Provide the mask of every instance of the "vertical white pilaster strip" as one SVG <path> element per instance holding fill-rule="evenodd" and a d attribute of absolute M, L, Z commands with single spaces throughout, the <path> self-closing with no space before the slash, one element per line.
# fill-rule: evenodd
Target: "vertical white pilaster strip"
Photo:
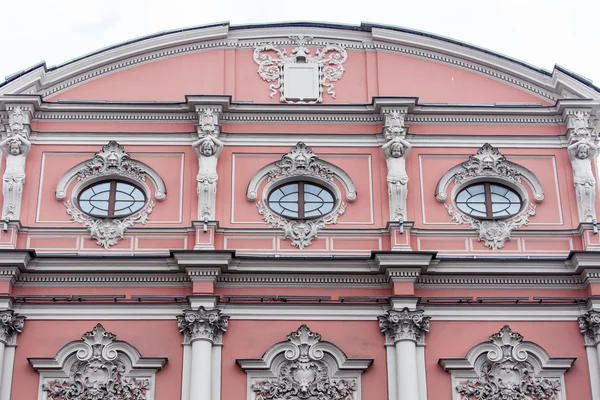
<path fill-rule="evenodd" d="M 387 373 L 388 393 L 388 400 L 397 400 L 397 390 L 398 384 L 397 380 L 396 363 L 396 351 L 395 346 L 386 344 Z"/>
<path fill-rule="evenodd" d="M 411 340 L 400 340 L 395 343 L 396 351 L 397 378 L 398 382 L 398 400 L 419 400 L 419 385 L 416 361 L 416 343 Z"/>
<path fill-rule="evenodd" d="M 16 346 L 9 345 L 4 347 L 2 363 L 2 370 L 0 374 L 0 400 L 10 400 L 11 391 L 13 374 L 14 365 L 15 353 Z"/>
<path fill-rule="evenodd" d="M 211 400 L 221 400 L 221 384 L 222 364 L 221 357 L 222 349 L 222 345 L 213 345 L 212 350 L 212 387 L 212 396 Z"/>
<path fill-rule="evenodd" d="M 419 344 L 416 349 L 417 353 L 417 372 L 419 384 L 419 400 L 427 400 L 427 390 L 426 373 L 425 350 L 425 344 Z"/>
<path fill-rule="evenodd" d="M 189 400 L 190 393 L 191 369 L 191 362 L 192 358 L 191 349 L 191 345 L 186 343 L 182 345 L 183 347 L 182 373 L 182 389 L 181 400 Z"/>
<path fill-rule="evenodd" d="M 4 369 L 5 371 L 4 362 L 4 356 L 6 344 L 2 341 L 0 341 L 0 391 L 3 385 L 4 376 L 3 373 Z"/>
<path fill-rule="evenodd" d="M 600 400 L 600 359 L 598 351 L 597 346 L 592 346 L 588 345 L 586 348 L 591 389 L 592 396 L 592 400 Z"/>
<path fill-rule="evenodd" d="M 211 390 L 212 376 L 211 378 L 212 366 L 212 344 L 209 340 L 197 339 L 192 342 L 192 360 L 190 394 L 190 400 L 211 400 L 212 395 Z"/>

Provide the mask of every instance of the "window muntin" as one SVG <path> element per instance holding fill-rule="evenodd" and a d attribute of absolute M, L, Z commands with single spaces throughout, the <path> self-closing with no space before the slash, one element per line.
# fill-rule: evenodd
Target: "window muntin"
<path fill-rule="evenodd" d="M 322 186 L 309 182 L 300 181 L 286 184 L 277 187 L 269 193 L 267 202 L 272 211 L 278 214 L 286 217 L 307 219 L 316 218 L 326 215 L 333 211 L 336 202 L 333 193 L 328 189 Z"/>
<path fill-rule="evenodd" d="M 81 191 L 78 197 L 78 202 L 79 206 L 84 213 L 92 216 L 109 218 L 116 217 L 124 217 L 135 213 L 141 210 L 144 206 L 146 202 L 146 196 L 143 190 L 133 184 L 121 181 L 113 180 L 98 182 L 87 187 Z"/>
<path fill-rule="evenodd" d="M 520 196 L 513 190 L 505 186 L 498 184 L 486 182 L 472 185 L 460 191 L 456 197 L 456 204 L 459 210 L 470 216 L 477 218 L 485 219 L 506 218 L 517 214 L 522 208 L 523 202 Z"/>

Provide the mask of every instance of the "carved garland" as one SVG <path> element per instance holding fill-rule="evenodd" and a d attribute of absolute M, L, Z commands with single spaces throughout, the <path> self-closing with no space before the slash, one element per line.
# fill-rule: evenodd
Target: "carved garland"
<path fill-rule="evenodd" d="M 336 167 L 330 168 L 325 162 L 321 161 L 311 148 L 300 142 L 271 167 L 263 173 L 268 182 L 274 182 L 284 178 L 295 177 L 311 177 L 326 182 L 330 185 L 334 181 L 334 177 L 338 177 L 342 171 Z M 277 215 L 259 201 L 256 205 L 259 214 L 263 216 L 263 220 L 272 227 L 282 229 L 284 233 L 284 239 L 291 239 L 291 244 L 301 250 L 310 245 L 317 236 L 319 231 L 329 224 L 336 224 L 339 218 L 346 211 L 346 204 L 342 202 L 329 214 L 317 219 L 290 219 Z M 345 185 L 350 189 L 346 195 L 350 202 L 356 199 L 356 192 L 350 178 L 345 176 Z M 259 185 L 251 183 L 249 187 L 248 199 L 256 199 L 256 192 L 249 188 Z M 332 169 L 336 168 L 337 172 Z"/>
<path fill-rule="evenodd" d="M 323 101 L 322 95 L 324 86 L 328 94 L 335 98 L 333 82 L 340 80 L 345 70 L 343 66 L 348 57 L 347 51 L 340 45 L 334 44 L 327 44 L 312 55 L 306 45 L 314 38 L 306 36 L 289 36 L 296 44 L 288 57 L 285 49 L 278 48 L 273 44 L 264 43 L 255 47 L 253 57 L 258 67 L 258 74 L 264 81 L 271 83 L 268 88 L 272 91 L 269 97 L 273 98 L 279 90 L 281 102 L 292 103 L 304 103 L 308 104 L 319 103 Z M 301 62 L 311 65 L 316 65 L 318 69 L 318 96 L 314 99 L 294 101 L 286 98 L 284 87 L 285 82 L 284 69 L 285 64 L 296 64 Z M 275 52 L 275 57 L 271 56 Z"/>
<path fill-rule="evenodd" d="M 114 141 L 110 141 L 107 145 L 104 145 L 101 151 L 95 154 L 93 159 L 85 162 L 83 166 L 76 171 L 75 176 L 78 181 L 82 183 L 98 177 L 123 176 L 144 184 L 148 175 L 152 173 L 152 179 L 155 184 L 159 183 L 155 196 L 157 200 L 163 200 L 165 196 L 164 184 L 154 171 L 150 171 L 150 168 L 139 162 L 131 159 L 130 155 L 125 151 L 123 146 Z M 84 213 L 69 200 L 65 202 L 67 214 L 71 216 L 72 220 L 83 225 L 90 233 L 90 237 L 96 240 L 98 245 L 108 249 L 122 239 L 127 229 L 135 224 L 146 224 L 155 205 L 154 201 L 149 201 L 143 208 L 134 214 L 123 218 L 97 218 Z M 59 184 L 60 190 L 57 190 L 57 198 L 64 198 L 66 184 Z M 60 180 L 63 181 L 67 175 Z"/>
<path fill-rule="evenodd" d="M 489 178 L 510 182 L 515 185 L 520 185 L 523 177 L 530 185 L 534 194 L 534 201 L 541 202 L 545 197 L 539 181 L 532 172 L 516 164 L 510 162 L 494 147 L 486 143 L 466 162 L 453 168 L 440 179 L 436 191 L 436 199 L 442 202 L 446 200 L 447 187 L 452 180 L 456 186 L 465 186 L 474 179 Z M 457 224 L 470 225 L 479 235 L 479 240 L 492 250 L 497 250 L 504 247 L 506 241 L 511 239 L 511 232 L 529 224 L 529 217 L 536 215 L 536 206 L 532 204 L 517 215 L 510 218 L 499 220 L 493 220 L 477 219 L 464 214 L 448 203 L 444 205 L 448 213 Z"/>

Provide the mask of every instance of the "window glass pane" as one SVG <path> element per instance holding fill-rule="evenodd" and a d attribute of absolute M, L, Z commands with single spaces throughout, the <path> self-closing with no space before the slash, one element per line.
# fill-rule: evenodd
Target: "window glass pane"
<path fill-rule="evenodd" d="M 279 200 L 282 202 L 297 202 L 298 200 L 298 194 L 297 192 L 293 192 L 285 195 Z"/>
<path fill-rule="evenodd" d="M 293 192 L 297 192 L 298 190 L 298 184 L 289 184 L 287 185 L 281 186 L 280 189 L 284 194 L 288 194 Z"/>
<path fill-rule="evenodd" d="M 494 193 L 499 194 L 503 196 L 510 191 L 506 188 L 498 185 L 491 184 L 490 187 L 491 193 Z"/>
<path fill-rule="evenodd" d="M 83 212 L 95 216 L 101 217 L 120 216 L 129 215 L 142 209 L 146 202 L 144 192 L 134 185 L 128 183 L 111 181 L 105 181 L 93 185 L 83 190 L 79 197 L 79 206 Z M 113 210 L 109 209 L 112 201 L 114 201 L 114 205 Z M 111 185 L 114 190 L 111 195 Z M 110 199 L 112 194 L 115 199 Z"/>
<path fill-rule="evenodd" d="M 466 189 L 470 195 L 476 195 L 474 194 L 484 193 L 484 185 L 482 184 L 477 184 L 479 185 L 474 185 L 469 187 Z"/>
<path fill-rule="evenodd" d="M 518 194 L 511 189 L 497 184 L 490 184 L 487 186 L 484 184 L 476 184 L 461 190 L 456 197 L 456 204 L 459 210 L 474 217 L 483 218 L 504 218 L 515 215 L 521 210 L 522 202 Z M 486 193 L 487 188 L 489 188 L 489 193 Z M 487 209 L 491 204 L 491 210 Z"/>
<path fill-rule="evenodd" d="M 109 191 L 110 189 L 110 182 L 105 182 L 103 183 L 99 183 L 90 187 L 91 191 L 92 189 L 94 193 L 97 193 L 103 191 Z"/>
<path fill-rule="evenodd" d="M 318 195 L 323 189 L 317 186 L 310 184 L 306 184 L 305 183 L 304 188 L 305 193 L 310 193 Z"/>
<path fill-rule="evenodd" d="M 467 203 L 475 203 L 479 202 L 481 203 L 485 203 L 485 194 L 478 194 L 471 196 L 467 201 Z"/>
<path fill-rule="evenodd" d="M 300 182 L 298 183 L 291 183 L 283 185 L 272 190 L 268 197 L 267 203 L 272 211 L 283 216 L 298 218 L 312 218 L 324 215 L 332 211 L 335 204 L 335 200 L 333 194 L 327 189 L 312 183 Z M 298 194 L 300 189 L 301 184 L 304 194 L 301 199 Z M 304 209 L 304 214 L 299 214 L 301 209 Z"/>
<path fill-rule="evenodd" d="M 322 203 L 323 201 L 321 198 L 313 194 L 305 192 L 304 197 L 305 202 L 317 202 Z"/>
<path fill-rule="evenodd" d="M 494 203 L 510 203 L 510 200 L 506 197 L 502 195 L 496 194 L 491 194 L 491 201 Z"/>
<path fill-rule="evenodd" d="M 110 196 L 110 191 L 108 190 L 105 191 L 97 192 L 90 197 L 91 200 L 104 200 L 108 201 Z"/>

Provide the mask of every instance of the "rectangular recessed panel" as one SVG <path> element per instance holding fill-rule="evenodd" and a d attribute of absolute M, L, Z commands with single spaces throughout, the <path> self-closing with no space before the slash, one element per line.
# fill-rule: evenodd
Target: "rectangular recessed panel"
<path fill-rule="evenodd" d="M 312 100 L 317 99 L 319 95 L 318 72 L 318 64 L 286 64 L 284 68 L 284 94 L 287 99 L 300 100 Z"/>

